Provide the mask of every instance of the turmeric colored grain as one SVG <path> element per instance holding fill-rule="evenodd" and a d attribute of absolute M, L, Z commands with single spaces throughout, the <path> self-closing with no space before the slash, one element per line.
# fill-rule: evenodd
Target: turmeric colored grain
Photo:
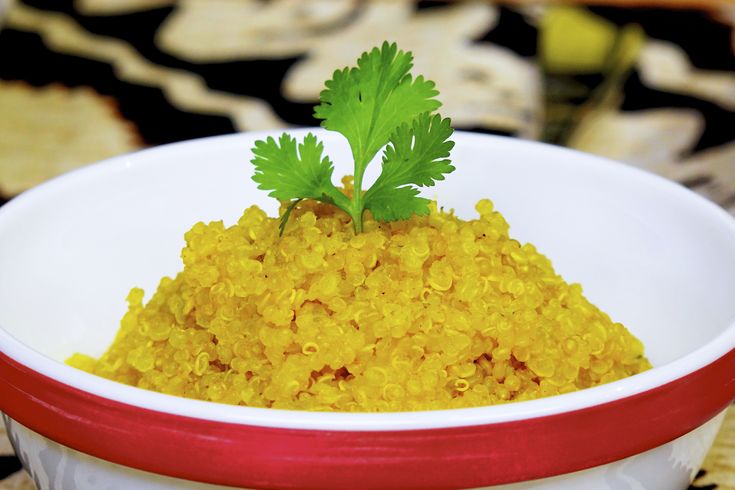
<path fill-rule="evenodd" d="M 304 201 L 294 212 L 283 237 L 279 237 L 278 221 L 254 206 L 246 210 L 236 225 L 227 228 L 220 222 L 198 223 L 185 235 L 184 268 L 175 278 L 164 278 L 147 305 L 140 289 L 133 289 L 127 298 L 129 307 L 114 343 L 98 361 L 77 353 L 66 362 L 83 370 L 123 383 L 174 395 L 240 405 L 309 410 L 360 411 L 395 411 L 452 408 L 495 404 L 559 394 L 627 377 L 650 368 L 640 341 L 585 299 L 579 285 L 566 283 L 531 244 L 522 245 L 508 236 L 508 224 L 487 199 L 477 203 L 478 218 L 467 222 L 433 207 L 429 216 L 382 224 L 367 219 L 364 232 L 355 236 L 347 217 L 330 206 Z"/>

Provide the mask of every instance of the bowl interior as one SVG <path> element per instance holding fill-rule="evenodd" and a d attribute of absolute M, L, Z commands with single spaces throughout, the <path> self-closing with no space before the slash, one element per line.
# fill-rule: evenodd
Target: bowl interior
<path fill-rule="evenodd" d="M 588 298 L 642 339 L 653 364 L 661 366 L 697 349 L 727 329 L 735 315 L 735 234 L 731 219 L 710 204 L 679 187 L 642 172 L 576 152 L 504 138 L 457 133 L 453 159 L 458 170 L 425 194 L 467 218 L 475 216 L 474 205 L 481 198 L 491 198 L 509 221 L 514 238 L 534 243 L 567 281 L 581 283 Z M 222 137 L 169 146 L 132 154 L 67 175 L 11 201 L 0 213 L 0 326 L 17 339 L 52 359 L 62 360 L 77 351 L 99 356 L 112 341 L 125 308 L 125 297 L 133 285 L 145 288 L 148 297 L 162 276 L 175 274 L 182 267 L 179 256 L 184 234 L 196 221 L 224 220 L 226 225 L 234 223 L 245 208 L 255 203 L 274 215 L 278 204 L 251 182 L 250 146 L 262 133 Z M 335 176 L 351 173 L 350 152 L 340 135 L 317 130 L 336 166 Z"/>

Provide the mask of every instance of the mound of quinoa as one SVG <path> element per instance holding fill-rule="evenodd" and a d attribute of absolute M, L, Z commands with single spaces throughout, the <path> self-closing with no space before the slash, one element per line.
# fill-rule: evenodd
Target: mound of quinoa
<path fill-rule="evenodd" d="M 113 345 L 99 360 L 77 353 L 67 361 L 72 365 L 105 378 L 172 395 L 246 406 L 325 411 L 397 411 L 470 407 L 533 399 L 574 391 L 630 376 L 650 368 L 640 341 L 583 297 L 580 285 L 566 283 L 532 244 L 521 244 L 508 236 L 508 224 L 487 199 L 477 203 L 478 218 L 466 222 L 433 206 L 429 216 L 382 224 L 367 218 L 364 232 L 355 236 L 349 218 L 334 207 L 305 201 L 294 211 L 283 236 L 279 237 L 278 221 L 254 206 L 246 210 L 235 226 L 225 227 L 222 222 L 198 223 L 187 233 L 182 255 L 184 270 L 174 278 L 163 278 L 149 303 L 143 304 L 144 291 L 135 287 L 128 296 L 129 307 Z"/>

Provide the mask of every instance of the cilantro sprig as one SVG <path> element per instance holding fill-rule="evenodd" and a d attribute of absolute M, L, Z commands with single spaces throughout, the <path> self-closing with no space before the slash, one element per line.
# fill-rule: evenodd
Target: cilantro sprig
<path fill-rule="evenodd" d="M 397 45 L 384 42 L 382 46 L 361 54 L 356 67 L 336 70 L 320 95 L 320 104 L 315 107 L 315 117 L 322 120 L 322 127 L 342 134 L 349 142 L 354 162 L 354 189 L 352 199 L 332 184 L 333 163 L 323 152 L 323 145 L 311 132 L 299 143 L 285 132 L 278 140 L 271 137 L 256 142 L 252 150 L 255 169 L 253 180 L 273 198 L 291 202 L 281 217 L 281 234 L 294 207 L 303 199 L 312 199 L 337 206 L 351 217 L 355 232 L 362 232 L 364 210 L 369 210 L 378 221 L 391 221 L 409 218 L 412 214 L 425 215 L 429 212 L 428 200 L 419 196 L 418 187 L 431 187 L 454 169 L 448 158 L 455 143 L 449 139 L 453 132 L 449 119 L 433 113 L 442 104 L 435 98 L 438 94 L 434 82 L 409 74 L 414 62 L 411 53 L 398 50 Z M 363 193 L 363 178 L 368 165 L 383 147 L 382 170 L 374 184 Z"/>

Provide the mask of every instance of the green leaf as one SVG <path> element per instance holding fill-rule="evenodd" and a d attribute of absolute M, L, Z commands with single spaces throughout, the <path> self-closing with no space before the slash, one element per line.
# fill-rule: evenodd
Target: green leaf
<path fill-rule="evenodd" d="M 423 216 L 429 214 L 429 206 L 430 200 L 418 196 L 419 192 L 416 188 L 409 186 L 404 187 L 387 189 L 386 191 L 373 194 L 370 205 L 366 205 L 366 209 L 370 210 L 375 220 L 382 221 L 392 221 L 409 218 L 414 214 Z"/>
<path fill-rule="evenodd" d="M 310 133 L 298 147 L 295 139 L 284 133 L 277 141 L 272 138 L 255 142 L 253 163 L 256 169 L 253 180 L 272 197 L 291 202 L 281 218 L 280 229 L 282 234 L 294 208 L 301 199 L 314 199 L 337 206 L 351 217 L 355 232 L 362 232 L 364 211 L 369 208 L 376 219 L 385 221 L 407 218 L 414 214 L 429 214 L 428 200 L 420 197 L 417 187 L 433 185 L 454 169 L 447 158 L 454 143 L 448 140 L 452 133 L 449 120 L 430 114 L 440 106 L 434 83 L 419 76 L 414 79 L 410 73 L 413 61 L 412 53 L 398 50 L 397 45 L 386 41 L 382 45 L 362 54 L 354 67 L 335 71 L 320 95 L 320 103 L 315 109 L 315 116 L 321 120 L 324 128 L 341 133 L 349 141 L 354 161 L 354 189 L 350 198 L 331 183 L 333 167 L 328 157 L 322 156 L 323 145 Z M 381 176 L 371 188 L 365 193 L 362 186 L 365 169 L 378 151 L 386 145 Z"/>
<path fill-rule="evenodd" d="M 355 175 L 356 181 L 360 182 L 365 167 L 380 148 L 384 146 L 397 127 L 412 120 L 419 114 L 436 110 L 442 104 L 433 98 L 439 94 L 433 83 L 420 76 L 415 79 L 409 74 L 413 59 L 411 52 L 399 51 L 395 43 L 384 42 L 381 48 L 374 48 L 360 57 L 356 68 L 346 68 L 335 71 L 332 79 L 326 82 L 326 89 L 320 93 L 321 103 L 315 109 L 315 117 L 323 119 L 322 127 L 342 133 L 347 139 L 351 147 L 356 168 Z"/>
<path fill-rule="evenodd" d="M 270 136 L 265 140 L 256 141 L 252 150 L 254 157 L 251 161 L 255 166 L 255 172 L 253 179 L 258 185 L 259 189 L 271 191 L 269 196 L 282 200 L 288 200 L 308 198 L 321 200 L 324 196 L 339 192 L 331 182 L 333 165 L 327 156 L 322 157 L 323 145 L 313 134 L 309 133 L 301 144 L 297 145 L 296 139 L 287 134 L 283 133 L 278 142 Z"/>
<path fill-rule="evenodd" d="M 376 219 L 387 221 L 407 218 L 414 214 L 426 214 L 428 210 L 428 200 L 418 197 L 418 190 L 412 186 L 428 187 L 445 178 L 444 176 L 454 170 L 448 157 L 455 143 L 449 140 L 453 132 L 449 118 L 442 119 L 439 115 L 432 116 L 425 112 L 415 119 L 410 126 L 405 123 L 398 127 L 392 135 L 384 153 L 381 174 L 371 188 L 365 193 L 364 200 L 365 208 L 370 209 Z"/>

